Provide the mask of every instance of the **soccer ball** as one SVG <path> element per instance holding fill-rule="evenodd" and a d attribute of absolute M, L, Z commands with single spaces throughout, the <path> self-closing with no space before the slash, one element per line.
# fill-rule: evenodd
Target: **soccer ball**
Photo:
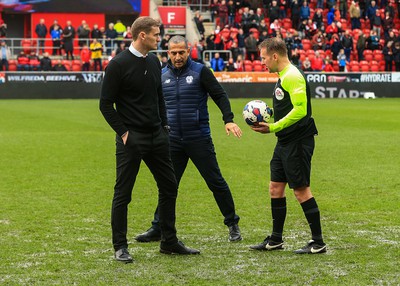
<path fill-rule="evenodd" d="M 245 105 L 245 106 L 242 113 L 244 119 L 248 125 L 254 125 L 259 122 L 269 122 L 270 118 L 273 114 L 273 112 L 271 108 L 264 102 L 260 100 L 254 100 L 249 102 Z"/>

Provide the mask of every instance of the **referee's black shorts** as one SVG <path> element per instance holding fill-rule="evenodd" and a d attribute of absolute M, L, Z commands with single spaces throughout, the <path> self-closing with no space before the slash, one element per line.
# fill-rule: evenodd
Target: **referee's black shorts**
<path fill-rule="evenodd" d="M 312 157 L 315 145 L 314 136 L 310 136 L 284 145 L 278 142 L 274 150 L 273 156 L 270 162 L 271 181 L 276 182 L 283 182 L 288 183 L 289 187 L 293 189 L 304 187 L 308 187 L 310 184 L 311 162 Z"/>

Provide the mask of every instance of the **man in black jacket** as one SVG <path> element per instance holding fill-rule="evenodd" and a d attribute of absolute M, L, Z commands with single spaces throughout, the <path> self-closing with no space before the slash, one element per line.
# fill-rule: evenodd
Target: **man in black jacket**
<path fill-rule="evenodd" d="M 162 70 L 162 85 L 170 127 L 171 156 L 178 184 L 186 168 L 189 159 L 193 162 L 212 192 L 219 208 L 224 218 L 224 224 L 228 226 L 229 232 L 229 241 L 234 242 L 242 240 L 238 225 L 239 217 L 235 211 L 235 207 L 230 188 L 221 174 L 218 164 L 210 131 L 207 101 L 209 94 L 222 112 L 225 125 L 225 131 L 228 136 L 230 132 L 235 136 L 241 138 L 242 131 L 233 121 L 234 116 L 231 110 L 230 103 L 226 93 L 215 77 L 210 69 L 199 63 L 192 61 L 189 57 L 190 51 L 187 40 L 181 36 L 175 36 L 170 39 L 168 46 L 168 54 L 170 59 L 167 67 Z M 162 231 L 159 226 L 159 210 L 156 209 L 152 226 L 149 230 L 134 239 L 140 242 L 160 241 Z"/>
<path fill-rule="evenodd" d="M 175 225 L 175 212 L 177 193 L 177 184 L 170 156 L 165 105 L 161 84 L 161 66 L 157 56 L 147 53 L 151 50 L 155 50 L 160 40 L 160 34 L 159 23 L 150 17 L 140 17 L 132 24 L 132 34 L 133 42 L 128 49 L 120 53 L 111 60 L 106 69 L 102 87 L 100 102 L 100 110 L 108 123 L 116 133 L 116 157 L 117 175 L 112 206 L 111 222 L 113 243 L 116 260 L 127 263 L 132 262 L 132 258 L 128 251 L 127 234 L 127 221 L 128 205 L 131 200 L 132 189 L 142 160 L 144 161 L 152 173 L 159 189 L 159 203 L 160 225 L 163 234 L 159 252 L 167 254 L 199 254 L 199 251 L 185 246 L 177 239 Z"/>

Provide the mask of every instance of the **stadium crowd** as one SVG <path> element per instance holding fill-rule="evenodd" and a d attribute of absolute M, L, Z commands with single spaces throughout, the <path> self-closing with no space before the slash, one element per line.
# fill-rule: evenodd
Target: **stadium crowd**
<path fill-rule="evenodd" d="M 204 62 L 215 71 L 263 71 L 258 54 L 257 45 L 268 37 L 282 37 L 286 43 L 290 60 L 305 71 L 400 71 L 400 0 L 358 0 L 312 0 L 308 1 L 290 0 L 213 0 L 210 6 L 211 22 L 215 23 L 215 30 L 207 35 L 201 13 L 196 10 L 194 18 L 201 40 L 191 43 L 191 58 L 196 61 Z M 41 63 L 44 57 L 44 38 L 49 34 L 52 42 L 52 67 L 58 60 L 57 55 L 65 56 L 62 62 L 67 70 L 103 70 L 113 56 L 129 46 L 131 39 L 130 27 L 125 25 L 120 21 L 109 23 L 107 28 L 94 25 L 91 29 L 84 19 L 76 30 L 68 20 L 64 28 L 55 20 L 51 26 L 47 27 L 43 19 L 36 26 L 35 31 L 39 43 L 23 42 L 23 54 L 18 55 L 15 65 L 17 70 L 45 70 Z M 7 69 L 11 66 L 6 44 L 1 45 L 2 68 Z M 167 44 L 171 35 L 165 34 L 162 26 L 159 50 L 167 50 Z M 158 53 L 163 67 L 167 62 L 166 53 Z M 6 35 L 6 24 L 0 22 L 2 38 Z M 38 44 L 40 57 L 28 47 Z M 79 49 L 79 60 L 74 58 L 74 48 Z M 73 44 L 75 37 L 78 43 L 77 47 Z M 203 55 L 203 51 L 212 51 Z"/>

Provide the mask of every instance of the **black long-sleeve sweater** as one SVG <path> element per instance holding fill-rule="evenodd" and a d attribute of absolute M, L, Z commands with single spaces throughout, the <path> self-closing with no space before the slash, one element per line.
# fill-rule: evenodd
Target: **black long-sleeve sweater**
<path fill-rule="evenodd" d="M 167 125 L 167 121 L 165 103 L 162 93 L 161 78 L 161 66 L 157 56 L 150 54 L 144 58 L 133 55 L 129 50 L 125 50 L 113 58 L 108 65 L 106 69 L 102 85 L 100 103 L 100 109 L 105 119 L 115 132 L 120 136 L 130 129 L 145 132 L 151 132 L 162 126 Z"/>

